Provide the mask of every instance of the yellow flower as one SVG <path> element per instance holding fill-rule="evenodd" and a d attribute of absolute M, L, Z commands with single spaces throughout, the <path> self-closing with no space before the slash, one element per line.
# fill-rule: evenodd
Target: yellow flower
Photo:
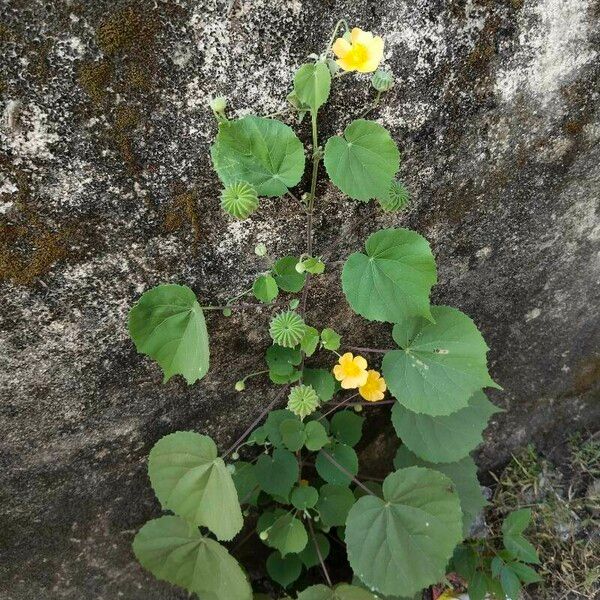
<path fill-rule="evenodd" d="M 341 388 L 348 389 L 358 388 L 366 383 L 368 378 L 367 367 L 367 361 L 361 356 L 354 357 L 352 353 L 348 352 L 341 356 L 338 361 L 338 364 L 334 366 L 333 373 L 336 379 L 341 382 Z"/>
<path fill-rule="evenodd" d="M 439 596 L 437 600 L 460 600 L 460 597 L 456 596 L 453 591 L 454 590 L 448 589 L 447 589 Z"/>
<path fill-rule="evenodd" d="M 344 71 L 357 71 L 363 73 L 374 72 L 377 68 L 383 57 L 383 50 L 384 42 L 382 38 L 378 36 L 374 37 L 371 32 L 366 32 L 356 27 L 351 30 L 350 41 L 343 38 L 338 38 L 332 46 L 332 50 L 338 58 L 337 63 Z"/>
<path fill-rule="evenodd" d="M 370 402 L 375 402 L 384 399 L 384 393 L 387 388 L 384 378 L 375 370 L 369 370 L 367 380 L 363 385 L 359 387 L 359 394 L 366 400 Z"/>

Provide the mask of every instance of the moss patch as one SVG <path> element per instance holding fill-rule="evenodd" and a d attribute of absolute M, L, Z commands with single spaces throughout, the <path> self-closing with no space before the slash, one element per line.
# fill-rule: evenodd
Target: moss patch
<path fill-rule="evenodd" d="M 185 192 L 176 195 L 173 202 L 172 206 L 166 211 L 164 221 L 165 230 L 170 233 L 179 229 L 187 223 L 191 227 L 195 241 L 199 241 L 201 237 L 200 221 L 199 217 L 197 200 L 195 192 Z"/>

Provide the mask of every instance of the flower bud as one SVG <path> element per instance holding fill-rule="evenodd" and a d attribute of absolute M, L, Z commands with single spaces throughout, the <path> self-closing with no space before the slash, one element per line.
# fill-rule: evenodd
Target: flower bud
<path fill-rule="evenodd" d="M 266 256 L 267 252 L 267 249 L 265 244 L 264 243 L 260 243 L 255 246 L 255 247 L 254 251 L 257 256 L 262 257 Z"/>
<path fill-rule="evenodd" d="M 364 407 L 360 404 L 354 404 L 353 407 L 354 411 L 358 413 L 362 412 L 363 408 Z"/>
<path fill-rule="evenodd" d="M 227 98 L 224 96 L 218 96 L 211 99 L 209 105 L 212 111 L 216 113 L 224 113 L 227 106 Z"/>
<path fill-rule="evenodd" d="M 235 390 L 239 392 L 241 392 L 245 390 L 246 386 L 244 380 L 240 380 L 235 383 Z"/>
<path fill-rule="evenodd" d="M 229 308 L 224 308 L 222 312 L 223 316 L 228 317 L 230 317 L 232 314 L 232 310 Z"/>
<path fill-rule="evenodd" d="M 259 535 L 260 539 L 264 541 L 268 539 L 268 531 L 266 530 L 262 531 L 261 531 Z"/>
<path fill-rule="evenodd" d="M 298 262 L 295 266 L 295 270 L 299 273 L 301 274 L 305 272 L 306 269 L 303 262 Z"/>
<path fill-rule="evenodd" d="M 391 72 L 383 69 L 378 69 L 373 75 L 371 79 L 371 83 L 374 89 L 380 92 L 385 92 L 392 88 L 394 84 L 394 80 L 393 76 Z"/>
<path fill-rule="evenodd" d="M 238 460 L 239 458 L 239 454 L 237 452 L 233 452 L 231 456 L 232 460 Z"/>

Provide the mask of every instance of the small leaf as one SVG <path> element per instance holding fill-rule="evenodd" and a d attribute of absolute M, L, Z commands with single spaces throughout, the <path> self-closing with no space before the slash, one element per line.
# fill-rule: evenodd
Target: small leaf
<path fill-rule="evenodd" d="M 327 141 L 324 154 L 324 163 L 329 177 L 338 188 L 353 199 L 365 201 L 385 195 L 388 191 L 389 183 L 394 177 L 400 166 L 400 154 L 388 131 L 376 122 L 359 119 L 352 122 L 344 131 L 344 136 L 334 136 Z"/>
<path fill-rule="evenodd" d="M 283 440 L 279 428 L 282 422 L 287 419 L 295 419 L 299 421 L 295 415 L 286 409 L 272 410 L 268 415 L 264 425 L 268 440 L 276 447 L 283 446 Z"/>
<path fill-rule="evenodd" d="M 323 369 L 315 369 L 305 368 L 303 372 L 303 379 L 305 383 L 313 387 L 322 402 L 327 402 L 333 397 L 335 390 L 335 381 L 330 371 Z"/>
<path fill-rule="evenodd" d="M 300 351 L 292 348 L 285 348 L 276 344 L 274 344 L 266 350 L 266 362 L 270 372 L 270 378 L 275 377 L 282 378 L 284 384 L 293 378 L 296 371 L 294 367 L 300 365 L 302 360 L 302 355 Z"/>
<path fill-rule="evenodd" d="M 346 523 L 346 542 L 349 561 L 353 570 L 369 588 L 387 595 L 401 593 L 409 596 L 443 577 L 446 565 L 456 544 L 462 539 L 460 502 L 451 482 L 446 476 L 434 471 L 417 467 L 399 470 L 387 476 L 383 485 L 383 499 L 372 496 L 364 496 L 357 501 L 350 511 Z"/>
<path fill-rule="evenodd" d="M 296 266 L 298 263 L 298 259 L 293 256 L 285 256 L 274 263 L 273 270 L 275 279 L 279 287 L 286 292 L 296 293 L 302 290 L 306 279 L 306 273 L 298 273 Z"/>
<path fill-rule="evenodd" d="M 333 351 L 337 351 L 341 344 L 341 336 L 331 328 L 324 328 L 321 333 L 321 340 L 322 344 L 325 349 Z"/>
<path fill-rule="evenodd" d="M 290 553 L 299 553 L 305 548 L 308 538 L 305 528 L 301 521 L 288 512 L 275 520 L 268 530 L 268 536 L 265 542 L 268 546 L 278 549 L 283 557 Z"/>
<path fill-rule="evenodd" d="M 300 450 L 304 445 L 306 438 L 304 424 L 296 418 L 292 419 L 286 419 L 280 423 L 279 428 L 283 443 L 287 449 L 293 452 Z"/>
<path fill-rule="evenodd" d="M 235 471 L 232 476 L 237 492 L 240 503 L 245 504 L 256 505 L 259 493 L 259 487 L 254 470 L 255 466 L 248 462 L 238 460 L 235 464 Z"/>
<path fill-rule="evenodd" d="M 540 582 L 544 579 L 533 569 L 527 565 L 518 562 L 514 562 L 509 564 L 510 569 L 516 574 L 523 583 L 523 584 L 528 585 L 533 583 Z"/>
<path fill-rule="evenodd" d="M 490 417 L 501 410 L 490 402 L 482 391 L 478 391 L 468 400 L 468 406 L 447 416 L 432 416 L 411 411 L 396 402 L 392 409 L 392 422 L 397 434 L 411 451 L 423 459 L 432 462 L 454 462 L 466 456 L 483 441 L 482 433 L 487 426 Z"/>
<path fill-rule="evenodd" d="M 269 494 L 286 498 L 297 480 L 299 472 L 297 460 L 293 454 L 287 450 L 276 448 L 271 456 L 263 454 L 258 459 L 255 470 L 258 482 L 262 490 Z"/>
<path fill-rule="evenodd" d="M 157 497 L 164 508 L 172 511 L 197 525 L 204 525 L 214 532 L 218 539 L 230 540 L 241 530 L 243 523 L 237 492 L 230 473 L 221 458 L 217 456 L 217 448 L 211 438 L 189 431 L 181 431 L 166 436 L 160 439 L 151 450 L 148 463 L 148 471 L 150 480 Z"/>
<path fill-rule="evenodd" d="M 502 568 L 500 575 L 500 579 L 504 593 L 505 593 L 508 600 L 519 600 L 520 596 L 521 584 L 518 576 L 508 567 L 506 566 Z"/>
<path fill-rule="evenodd" d="M 205 376 L 209 367 L 209 355 L 208 334 L 203 312 L 192 290 L 184 285 L 160 285 L 145 292 L 129 312 L 129 332 L 138 352 L 150 356 L 159 364 L 164 374 L 164 383 L 176 374 L 181 374 L 189 385 Z"/>
<path fill-rule="evenodd" d="M 320 562 L 315 546 L 314 540 L 311 538 L 302 552 L 298 556 L 304 564 L 307 569 L 319 564 Z M 329 554 L 330 550 L 330 544 L 326 536 L 320 533 L 316 533 L 315 536 L 323 560 L 325 560 Z"/>
<path fill-rule="evenodd" d="M 201 597 L 216 600 L 252 600 L 252 592 L 246 576 L 235 559 L 217 542 L 201 535 L 197 527 L 176 516 L 164 516 L 146 523 L 134 538 L 133 551 L 140 564 L 152 573 L 156 578 L 181 587 Z"/>
<path fill-rule="evenodd" d="M 211 147 L 211 155 L 214 167 L 221 181 L 227 186 L 243 180 L 254 186 L 259 196 L 281 196 L 287 193 L 288 189 L 299 183 L 304 171 L 305 159 L 303 146 L 291 128 L 277 120 L 253 116 L 247 116 L 238 120 L 221 122 L 215 143 Z"/>
<path fill-rule="evenodd" d="M 312 421 L 308 421 L 305 426 L 305 432 L 306 438 L 305 445 L 308 450 L 313 451 L 317 451 L 330 442 L 326 430 L 322 423 L 316 420 Z"/>
<path fill-rule="evenodd" d="M 319 62 L 312 64 L 306 64 L 301 66 L 296 73 L 294 79 L 294 91 L 299 101 L 304 105 L 309 107 L 315 112 L 326 102 L 329 95 L 331 82 L 331 75 L 327 65 L 323 62 Z"/>
<path fill-rule="evenodd" d="M 522 536 L 523 533 L 531 521 L 531 509 L 522 509 L 510 513 L 505 519 L 502 525 L 503 542 L 506 549 L 516 558 L 524 562 L 539 564 L 539 559 L 536 550 L 533 545 Z"/>
<path fill-rule="evenodd" d="M 320 489 L 318 502 L 316 506 L 323 524 L 329 527 L 345 525 L 347 516 L 349 511 L 354 504 L 356 499 L 349 487 L 330 484 L 324 484 Z"/>
<path fill-rule="evenodd" d="M 337 439 L 337 440 L 350 446 L 355 446 L 360 440 L 362 436 L 362 430 L 364 419 L 353 412 L 354 411 L 345 410 L 336 413 L 331 420 L 331 432 Z"/>
<path fill-rule="evenodd" d="M 278 296 L 279 290 L 275 279 L 270 275 L 260 275 L 255 281 L 253 285 L 253 295 L 260 301 L 267 304 L 273 301 Z"/>
<path fill-rule="evenodd" d="M 511 512 L 504 520 L 502 526 L 502 534 L 512 536 L 523 533 L 531 522 L 532 512 L 530 508 L 522 509 Z"/>
<path fill-rule="evenodd" d="M 413 317 L 421 317 L 432 320 L 429 302 L 430 289 L 437 281 L 435 261 L 427 240 L 415 232 L 407 229 L 383 229 L 369 236 L 365 245 L 366 254 L 354 253 L 347 260 L 343 268 L 342 277 L 343 291 L 353 310 L 360 315 L 370 320 L 392 322 L 397 323 Z"/>
<path fill-rule="evenodd" d="M 351 477 L 341 470 L 326 457 L 326 453 L 332 458 L 342 467 L 353 475 L 358 474 L 358 458 L 355 451 L 351 447 L 344 444 L 335 444 L 337 445 L 319 451 L 315 463 L 316 470 L 321 478 L 327 482 L 338 485 L 349 485 L 351 481 Z"/>
<path fill-rule="evenodd" d="M 485 600 L 488 587 L 487 582 L 486 576 L 480 571 L 476 571 L 474 575 L 472 580 L 468 582 L 468 588 L 469 596 L 470 600 Z"/>
<path fill-rule="evenodd" d="M 297 580 L 301 573 L 302 567 L 302 563 L 299 557 L 294 554 L 283 557 L 277 550 L 267 558 L 266 565 L 267 572 L 272 579 L 286 589 L 292 583 Z"/>
<path fill-rule="evenodd" d="M 294 488 L 291 494 L 290 500 L 293 506 L 299 510 L 305 510 L 314 507 L 319 498 L 318 491 L 314 487 L 306 485 L 301 485 Z"/>
<path fill-rule="evenodd" d="M 449 415 L 467 406 L 472 395 L 484 387 L 499 387 L 490 377 L 487 366 L 487 346 L 481 334 L 471 319 L 459 310 L 446 306 L 431 306 L 434 323 L 418 317 L 406 319 L 394 326 L 392 336 L 402 350 L 393 350 L 386 353 L 383 360 L 382 369 L 388 388 L 404 407 L 414 412 L 437 416 Z"/>
<path fill-rule="evenodd" d="M 306 589 L 298 595 L 298 600 L 378 600 L 377 597 L 368 591 L 359 587 L 342 583 L 332 588 L 330 588 L 322 584 L 312 586 Z"/>
<path fill-rule="evenodd" d="M 305 332 L 304 336 L 300 343 L 301 350 L 309 357 L 313 355 L 316 349 L 319 342 L 319 334 L 318 330 L 313 327 L 307 326 Z"/>

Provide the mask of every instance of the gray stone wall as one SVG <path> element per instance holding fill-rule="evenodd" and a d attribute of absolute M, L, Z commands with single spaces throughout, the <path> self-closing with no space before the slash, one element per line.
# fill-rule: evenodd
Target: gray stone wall
<path fill-rule="evenodd" d="M 600 292 L 600 124 L 598 120 L 600 6 L 593 0 L 391 0 L 358 2 L 327 0 L 241 0 L 229 1 L 0 0 L 0 89 L 3 120 L 0 135 L 0 366 L 1 530 L 0 597 L 8 599 L 162 600 L 187 597 L 147 576 L 134 562 L 129 546 L 135 529 L 159 511 L 145 476 L 145 455 L 159 436 L 179 428 L 195 428 L 228 445 L 274 393 L 258 382 L 240 396 L 231 391 L 239 374 L 260 368 L 269 311 L 246 311 L 229 319 L 210 313 L 213 363 L 207 379 L 190 388 L 177 378 L 162 387 L 158 367 L 136 354 L 126 334 L 126 310 L 144 289 L 163 281 L 189 284 L 205 303 L 217 303 L 247 287 L 263 267 L 251 250 L 261 240 L 275 256 L 304 250 L 304 220 L 298 206 L 288 199 L 267 200 L 250 220 L 234 224 L 219 211 L 219 184 L 210 167 L 208 146 L 216 130 L 206 105 L 211 94 L 226 93 L 236 114 L 269 113 L 284 108 L 291 75 L 309 53 L 322 48 L 339 16 L 386 37 L 386 60 L 398 82 L 373 116 L 391 130 L 403 153 L 402 174 L 414 197 L 408 212 L 386 216 L 377 207 L 346 200 L 322 178 L 318 186 L 315 248 L 335 263 L 360 246 L 369 233 L 382 226 L 409 226 L 429 238 L 440 267 L 434 301 L 455 305 L 475 318 L 491 347 L 491 371 L 505 391 L 492 396 L 507 412 L 497 415 L 478 458 L 483 470 L 501 464 L 513 450 L 531 441 L 556 452 L 572 430 L 598 428 L 600 367 L 598 311 Z M 385 346 L 390 340 L 387 326 L 369 324 L 351 314 L 340 292 L 338 263 L 313 285 L 307 318 L 342 332 L 349 344 Z M 370 92 L 365 77 L 340 79 L 323 114 L 322 137 L 340 132 L 368 104 Z M 389 430 L 369 434 L 374 444 L 391 445 Z M 298 130 L 305 141 L 309 133 L 305 123 Z"/>

